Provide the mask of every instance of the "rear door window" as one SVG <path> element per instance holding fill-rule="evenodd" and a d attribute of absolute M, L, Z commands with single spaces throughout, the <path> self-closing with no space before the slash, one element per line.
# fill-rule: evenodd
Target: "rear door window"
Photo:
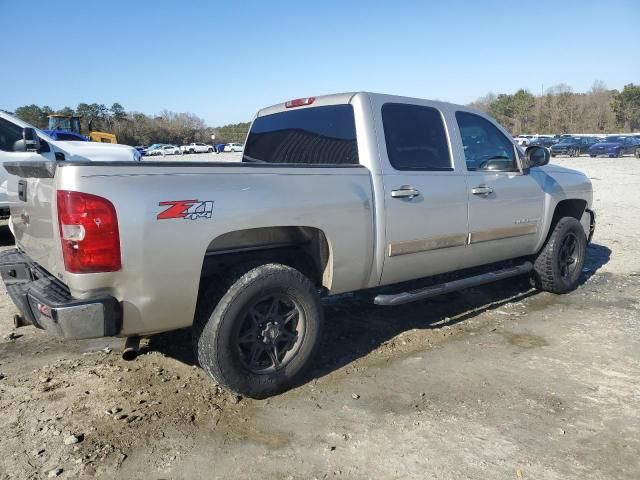
<path fill-rule="evenodd" d="M 283 112 L 257 117 L 254 121 L 244 149 L 243 162 L 257 162 L 295 164 L 358 164 L 358 156 L 353 106 L 346 104 L 287 110 Z"/>
<path fill-rule="evenodd" d="M 431 107 L 398 103 L 387 103 L 382 106 L 382 118 L 388 157 L 393 169 L 400 170 L 444 171 L 453 170 L 449 150 L 449 146 L 441 113 L 436 109 Z"/>

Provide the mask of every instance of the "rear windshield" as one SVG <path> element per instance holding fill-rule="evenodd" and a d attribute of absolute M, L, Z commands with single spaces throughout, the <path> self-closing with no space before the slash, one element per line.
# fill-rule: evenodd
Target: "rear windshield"
<path fill-rule="evenodd" d="M 358 157 L 353 109 L 351 105 L 343 104 L 299 109 L 258 117 L 254 121 L 245 146 L 243 162 L 252 162 L 310 164 L 358 164 Z"/>

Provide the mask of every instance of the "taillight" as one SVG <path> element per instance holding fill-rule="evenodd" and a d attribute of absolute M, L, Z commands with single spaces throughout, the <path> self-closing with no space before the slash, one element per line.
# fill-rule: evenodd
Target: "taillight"
<path fill-rule="evenodd" d="M 89 273 L 119 271 L 121 267 L 120 243 L 117 216 L 113 204 L 105 198 L 81 192 L 58 190 L 57 195 L 57 202 L 58 218 L 65 268 L 70 273 Z"/>
<path fill-rule="evenodd" d="M 314 102 L 316 98 L 314 97 L 309 97 L 305 98 L 301 98 L 292 100 L 286 102 L 285 105 L 286 108 L 291 108 L 303 106 L 310 105 Z"/>

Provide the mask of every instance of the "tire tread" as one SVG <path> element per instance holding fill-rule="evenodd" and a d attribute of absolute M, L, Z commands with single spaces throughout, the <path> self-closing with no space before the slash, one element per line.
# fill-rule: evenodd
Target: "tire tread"
<path fill-rule="evenodd" d="M 555 255 L 554 254 L 557 242 L 561 240 L 560 232 L 567 228 L 567 225 L 576 224 L 582 228 L 578 220 L 572 217 L 562 217 L 556 224 L 553 231 L 545 244 L 535 259 L 533 267 L 533 278 L 536 288 L 553 293 L 565 293 L 572 290 L 557 278 L 554 272 Z"/>

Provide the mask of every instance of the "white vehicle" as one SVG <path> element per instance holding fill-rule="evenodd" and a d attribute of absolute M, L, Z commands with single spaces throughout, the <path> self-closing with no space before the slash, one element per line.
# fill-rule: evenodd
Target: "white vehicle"
<path fill-rule="evenodd" d="M 42 159 L 64 161 L 140 161 L 141 155 L 135 148 L 125 145 L 94 142 L 70 141 L 61 141 L 55 140 L 46 134 L 14 116 L 0 111 L 0 164 L 5 161 L 42 161 Z M 9 206 L 7 198 L 7 171 L 0 167 L 0 215 L 8 214 Z"/>
<path fill-rule="evenodd" d="M 534 137 L 533 135 L 520 135 L 516 137 L 515 136 L 514 140 L 517 144 L 523 147 L 527 147 L 530 143 Z"/>
<path fill-rule="evenodd" d="M 224 146 L 224 152 L 242 152 L 244 149 L 244 145 L 239 143 L 230 143 Z"/>
<path fill-rule="evenodd" d="M 187 153 L 191 154 L 198 153 L 211 153 L 214 151 L 213 146 L 202 143 L 195 142 L 190 144 L 182 145 L 180 148 L 183 153 Z"/>
<path fill-rule="evenodd" d="M 179 147 L 172 145 L 162 145 L 158 147 L 150 150 L 147 153 L 148 156 L 156 156 L 177 155 L 182 155 L 183 151 Z"/>

